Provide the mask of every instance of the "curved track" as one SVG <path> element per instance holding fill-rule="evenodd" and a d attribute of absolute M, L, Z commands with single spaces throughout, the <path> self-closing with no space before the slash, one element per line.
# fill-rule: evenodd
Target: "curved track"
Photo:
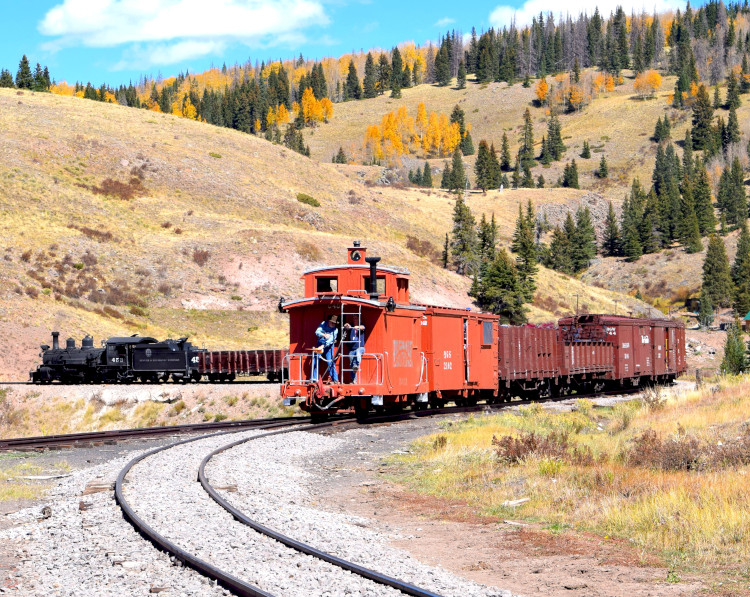
<path fill-rule="evenodd" d="M 222 498 L 206 477 L 205 466 L 213 456 L 245 442 L 293 431 L 315 431 L 339 425 L 356 423 L 355 419 L 343 419 L 300 428 L 296 422 L 287 422 L 279 421 L 257 426 L 256 429 L 274 429 L 274 430 L 227 444 L 213 451 L 204 458 L 199 467 L 198 479 L 203 487 L 213 500 L 230 513 L 237 521 L 270 538 L 292 549 L 321 560 L 380 584 L 388 586 L 415 597 L 439 597 L 436 593 L 423 589 L 334 556 L 272 530 L 249 518 Z M 133 507 L 125 498 L 123 488 L 128 474 L 134 466 L 151 456 L 172 448 L 203 439 L 234 433 L 232 430 L 219 433 L 203 435 L 195 438 L 191 438 L 154 449 L 135 458 L 126 465 L 119 474 L 115 486 L 115 497 L 125 516 L 137 530 L 155 545 L 207 577 L 220 583 L 237 595 L 248 596 L 266 596 L 270 594 L 203 560 L 180 547 L 159 533 L 138 515 Z"/>

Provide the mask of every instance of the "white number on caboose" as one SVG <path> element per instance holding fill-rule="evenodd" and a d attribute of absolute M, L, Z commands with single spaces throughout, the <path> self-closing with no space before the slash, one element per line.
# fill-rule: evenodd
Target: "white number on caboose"
<path fill-rule="evenodd" d="M 614 327 L 605 326 L 604 328 L 606 335 L 611 336 L 615 336 L 616 334 L 616 328 Z"/>
<path fill-rule="evenodd" d="M 450 361 L 444 361 L 443 366 L 444 370 L 452 370 L 452 362 Z"/>
<path fill-rule="evenodd" d="M 641 339 L 642 344 L 649 344 L 649 342 L 650 340 L 648 335 L 643 335 L 642 334 Z"/>

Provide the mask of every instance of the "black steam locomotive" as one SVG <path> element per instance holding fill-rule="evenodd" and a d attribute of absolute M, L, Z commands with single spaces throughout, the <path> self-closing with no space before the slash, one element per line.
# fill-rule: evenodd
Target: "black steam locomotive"
<path fill-rule="evenodd" d="M 73 338 L 68 338 L 65 349 L 59 347 L 59 332 L 52 332 L 53 343 L 51 348 L 47 345 L 42 345 L 42 364 L 34 371 L 30 372 L 31 381 L 35 383 L 50 383 L 54 381 L 65 383 L 163 382 L 171 377 L 175 382 L 196 381 L 201 377 L 199 369 L 200 353 L 206 351 L 194 347 L 184 337 L 176 340 L 168 339 L 162 342 L 150 337 L 131 336 L 127 337 L 114 337 L 102 342 L 102 347 L 95 347 L 92 336 L 84 337 L 78 349 Z"/>

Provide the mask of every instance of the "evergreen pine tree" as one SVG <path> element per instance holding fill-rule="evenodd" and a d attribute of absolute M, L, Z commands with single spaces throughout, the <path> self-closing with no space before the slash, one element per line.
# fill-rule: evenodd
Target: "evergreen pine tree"
<path fill-rule="evenodd" d="M 497 234 L 497 227 L 495 218 L 493 213 L 491 221 L 487 221 L 484 212 L 478 228 L 479 256 L 483 266 L 494 257 Z"/>
<path fill-rule="evenodd" d="M 692 193 L 695 207 L 695 211 L 699 226 L 700 234 L 703 236 L 713 233 L 716 226 L 716 220 L 711 198 L 711 191 L 709 179 L 705 166 L 701 165 L 694 173 L 692 188 Z"/>
<path fill-rule="evenodd" d="M 443 268 L 447 269 L 448 265 L 449 255 L 449 237 L 447 232 L 445 238 L 443 251 L 442 256 L 442 262 Z"/>
<path fill-rule="evenodd" d="M 12 88 L 15 86 L 14 83 L 13 78 L 9 70 L 3 68 L 0 72 L 0 88 Z"/>
<path fill-rule="evenodd" d="M 710 299 L 712 305 L 725 307 L 731 304 L 733 292 L 732 283 L 726 251 L 723 242 L 720 237 L 714 234 L 710 238 L 706 255 L 703 266 L 703 287 Z"/>
<path fill-rule="evenodd" d="M 536 185 L 537 188 L 544 188 L 545 184 L 545 180 L 542 174 L 539 174 Z"/>
<path fill-rule="evenodd" d="M 692 181 L 694 169 L 693 154 L 692 139 L 689 128 L 686 129 L 685 138 L 683 144 L 683 171 Z"/>
<path fill-rule="evenodd" d="M 556 161 L 561 159 L 563 154 L 566 149 L 562 139 L 561 126 L 557 115 L 553 111 L 548 122 L 547 135 L 547 150 L 552 160 Z"/>
<path fill-rule="evenodd" d="M 502 171 L 506 172 L 511 169 L 511 157 L 508 138 L 506 133 L 503 133 L 502 144 L 501 149 L 500 166 Z"/>
<path fill-rule="evenodd" d="M 453 154 L 451 169 L 450 189 L 460 194 L 464 189 L 467 181 L 463 164 L 460 148 L 457 147 Z"/>
<path fill-rule="evenodd" d="M 590 146 L 588 142 L 589 141 L 584 141 L 582 151 L 580 155 L 581 158 L 587 159 L 591 158 Z"/>
<path fill-rule="evenodd" d="M 738 143 L 741 141 L 739 124 L 735 107 L 731 106 L 729 110 L 729 115 L 727 123 L 725 136 L 726 138 L 726 146 L 733 143 Z"/>
<path fill-rule="evenodd" d="M 524 297 L 527 302 L 532 301 L 536 287 L 535 278 L 537 271 L 537 251 L 535 241 L 535 217 L 531 201 L 529 200 L 525 215 L 519 202 L 519 213 L 513 238 L 512 249 L 517 255 L 516 266 Z"/>
<path fill-rule="evenodd" d="M 373 98 L 377 96 L 377 72 L 372 54 L 368 52 L 365 65 L 365 74 L 363 84 L 363 93 L 365 98 Z"/>
<path fill-rule="evenodd" d="M 486 140 L 481 140 L 479 144 L 479 148 L 474 168 L 476 179 L 476 186 L 484 191 L 491 187 L 492 176 L 490 158 L 490 150 Z"/>
<path fill-rule="evenodd" d="M 462 195 L 458 194 L 454 208 L 453 223 L 453 229 L 450 246 L 452 264 L 459 275 L 472 275 L 476 270 L 478 255 L 478 242 L 476 234 L 476 223 L 471 211 L 464 201 Z"/>
<path fill-rule="evenodd" d="M 431 169 L 428 162 L 426 160 L 425 163 L 422 175 L 422 186 L 432 188 L 433 185 Z"/>
<path fill-rule="evenodd" d="M 450 165 L 446 162 L 444 162 L 444 166 L 441 179 L 441 183 L 440 188 L 445 189 L 450 189 L 451 187 L 452 175 Z"/>
<path fill-rule="evenodd" d="M 600 162 L 599 167 L 595 175 L 600 178 L 608 178 L 608 166 L 604 155 L 603 153 Z"/>
<path fill-rule="evenodd" d="M 724 356 L 720 368 L 721 372 L 728 375 L 739 375 L 745 372 L 747 368 L 747 362 L 745 352 L 745 344 L 743 340 L 743 335 L 740 326 L 739 320 L 736 320 L 734 325 L 729 328 L 724 347 Z"/>
<path fill-rule="evenodd" d="M 534 154 L 533 124 L 530 112 L 527 107 L 524 114 L 524 122 L 520 140 L 521 146 L 519 150 L 519 154 L 522 165 L 527 165 L 531 166 L 535 165 Z"/>
<path fill-rule="evenodd" d="M 738 239 L 736 255 L 730 272 L 734 285 L 734 296 L 733 307 L 738 317 L 744 318 L 750 310 L 750 235 L 748 232 L 746 224 L 741 225 L 741 232 Z"/>
<path fill-rule="evenodd" d="M 571 238 L 571 255 L 573 268 L 576 273 L 587 268 L 590 262 L 596 255 L 597 250 L 596 241 L 596 236 L 589 208 L 585 207 L 579 208 L 576 213 L 575 231 Z"/>
<path fill-rule="evenodd" d="M 524 306 L 524 295 L 517 271 L 505 249 L 497 251 L 493 260 L 489 262 L 479 283 L 475 298 L 480 308 L 500 316 L 502 322 L 514 325 L 519 325 L 526 322 L 526 310 Z"/>
<path fill-rule="evenodd" d="M 526 188 L 533 188 L 535 186 L 532 173 L 528 163 L 523 165 L 522 172 L 522 178 L 520 184 L 521 187 Z"/>
<path fill-rule="evenodd" d="M 620 235 L 620 231 L 612 202 L 610 200 L 607 217 L 605 223 L 604 235 L 602 245 L 602 254 L 605 256 L 616 257 L 622 255 L 622 240 Z"/>
<path fill-rule="evenodd" d="M 391 98 L 401 98 L 401 91 L 403 79 L 403 63 L 400 51 L 397 46 L 392 50 L 391 67 Z"/>
<path fill-rule="evenodd" d="M 713 134 L 712 126 L 713 114 L 713 109 L 709 101 L 707 91 L 705 85 L 701 84 L 698 88 L 697 94 L 693 108 L 692 128 L 691 135 L 694 149 L 702 150 L 711 143 L 710 138 Z"/>
<path fill-rule="evenodd" d="M 499 188 L 501 181 L 501 167 L 497 157 L 497 153 L 493 144 L 491 144 L 488 159 L 488 188 Z"/>
<path fill-rule="evenodd" d="M 511 179 L 513 189 L 518 189 L 521 183 L 522 173 L 520 157 L 520 152 L 516 157 L 515 164 L 513 172 Z"/>
<path fill-rule="evenodd" d="M 26 89 L 31 90 L 33 86 L 34 80 L 27 57 L 24 53 L 20 61 L 15 81 L 15 86 L 19 89 Z"/>
<path fill-rule="evenodd" d="M 391 66 L 387 56 L 383 53 L 380 54 L 378 65 L 377 76 L 378 90 L 380 94 L 383 94 L 385 90 L 389 88 L 391 77 Z"/>
<path fill-rule="evenodd" d="M 446 44 L 442 44 L 435 58 L 435 79 L 439 86 L 448 86 L 450 83 L 450 56 L 449 56 Z"/>
<path fill-rule="evenodd" d="M 345 88 L 345 99 L 361 99 L 362 95 L 362 89 L 353 60 L 350 60 Z"/>
<path fill-rule="evenodd" d="M 459 64 L 458 70 L 457 81 L 457 88 L 460 90 L 465 89 L 466 85 L 466 69 L 465 64 L 462 59 Z"/>
<path fill-rule="evenodd" d="M 712 302 L 710 297 L 706 290 L 702 288 L 700 298 L 700 305 L 697 320 L 702 327 L 707 328 L 712 325 L 714 318 L 714 312 Z"/>
<path fill-rule="evenodd" d="M 683 183 L 684 190 L 681 196 L 681 202 L 680 206 L 681 212 L 681 217 L 679 233 L 679 237 L 680 241 L 685 247 L 687 253 L 695 253 L 703 250 L 698 220 L 694 208 L 694 202 L 690 183 L 686 175 Z"/>
<path fill-rule="evenodd" d="M 718 84 L 714 86 L 714 91 L 713 102 L 712 107 L 716 110 L 720 108 L 721 108 L 721 101 L 720 97 Z"/>
<path fill-rule="evenodd" d="M 744 94 L 750 92 L 750 68 L 748 65 L 748 57 L 746 53 L 744 53 L 743 56 L 741 68 L 740 87 L 740 93 Z"/>
<path fill-rule="evenodd" d="M 334 163 L 345 164 L 347 163 L 347 158 L 342 146 L 339 147 L 338 153 L 334 156 L 333 161 Z"/>
<path fill-rule="evenodd" d="M 574 158 L 571 163 L 567 164 L 564 169 L 562 184 L 562 186 L 577 189 L 581 187 L 579 187 L 577 166 Z"/>
<path fill-rule="evenodd" d="M 737 78 L 733 69 L 730 69 L 729 75 L 727 81 L 727 91 L 726 108 L 730 109 L 732 108 L 736 109 L 740 107 L 741 102 L 740 97 L 740 90 Z"/>

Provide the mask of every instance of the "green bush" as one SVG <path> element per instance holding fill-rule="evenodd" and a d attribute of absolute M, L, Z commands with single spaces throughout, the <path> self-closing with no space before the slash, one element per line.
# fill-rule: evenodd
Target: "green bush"
<path fill-rule="evenodd" d="M 297 193 L 297 200 L 302 203 L 315 207 L 320 207 L 320 202 L 313 197 L 307 194 L 303 193 Z"/>

